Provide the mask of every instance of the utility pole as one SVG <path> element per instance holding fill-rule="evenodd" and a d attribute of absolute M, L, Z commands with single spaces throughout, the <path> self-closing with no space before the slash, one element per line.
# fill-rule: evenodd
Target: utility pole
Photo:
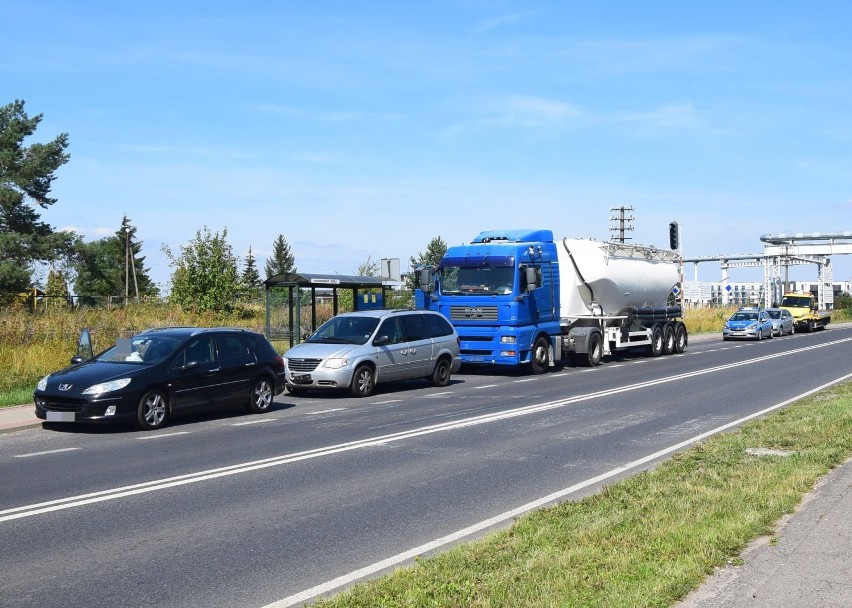
<path fill-rule="evenodd" d="M 636 218 L 632 215 L 634 208 L 626 206 L 614 207 L 609 210 L 616 215 L 611 216 L 609 220 L 615 223 L 610 227 L 610 231 L 613 235 L 612 240 L 623 244 L 632 238 L 626 236 L 626 232 L 634 230 L 632 223 Z"/>

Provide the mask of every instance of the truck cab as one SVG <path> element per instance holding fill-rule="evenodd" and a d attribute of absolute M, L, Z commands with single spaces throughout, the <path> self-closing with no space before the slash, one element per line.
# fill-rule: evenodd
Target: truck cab
<path fill-rule="evenodd" d="M 559 278 L 557 257 L 552 230 L 504 230 L 482 232 L 470 243 L 449 248 L 437 268 L 419 272 L 417 281 L 426 308 L 440 312 L 450 320 L 459 333 L 462 363 L 471 364 L 514 365 L 531 362 L 536 373 L 546 371 L 541 368 L 553 359 L 551 337 L 560 333 L 558 302 Z"/>
<path fill-rule="evenodd" d="M 810 292 L 801 291 L 785 292 L 779 307 L 787 310 L 792 314 L 796 331 L 801 331 L 810 332 L 819 329 L 823 329 L 829 323 L 831 316 L 830 312 L 818 310 L 818 305 L 816 297 Z"/>

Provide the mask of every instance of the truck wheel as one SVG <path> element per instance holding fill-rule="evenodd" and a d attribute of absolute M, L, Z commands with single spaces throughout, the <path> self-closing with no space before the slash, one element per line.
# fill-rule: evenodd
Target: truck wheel
<path fill-rule="evenodd" d="M 548 340 L 541 336 L 535 340 L 533 347 L 531 359 L 531 366 L 533 374 L 544 374 L 547 370 L 549 345 Z"/>
<path fill-rule="evenodd" d="M 807 332 L 810 333 L 814 331 L 815 329 L 814 321 L 809 319 L 807 327 Z"/>
<path fill-rule="evenodd" d="M 686 329 L 684 323 L 677 323 L 675 330 L 675 350 L 677 353 L 681 353 L 685 352 L 687 345 L 688 341 L 688 337 Z"/>
<path fill-rule="evenodd" d="M 652 329 L 651 344 L 647 347 L 649 355 L 656 357 L 662 355 L 664 348 L 664 340 L 662 328 L 658 325 L 654 325 Z"/>
<path fill-rule="evenodd" d="M 600 333 L 594 332 L 589 337 L 587 359 L 588 367 L 595 367 L 599 365 L 601 361 L 603 352 L 602 343 L 602 338 Z"/>
<path fill-rule="evenodd" d="M 664 340 L 664 354 L 669 355 L 673 354 L 675 351 L 675 332 L 671 323 L 667 323 L 664 328 L 663 332 Z"/>

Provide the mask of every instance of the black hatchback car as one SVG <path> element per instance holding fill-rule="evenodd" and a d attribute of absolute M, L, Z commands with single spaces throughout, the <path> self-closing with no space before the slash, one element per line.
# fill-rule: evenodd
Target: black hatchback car
<path fill-rule="evenodd" d="M 284 389 L 284 361 L 263 335 L 248 330 L 223 328 L 171 327 L 147 330 L 132 337 L 117 340 L 115 345 L 94 357 L 78 354 L 85 351 L 83 341 L 71 366 L 44 377 L 34 390 L 35 416 L 50 422 L 132 422 L 144 430 L 161 428 L 171 416 L 218 407 L 245 405 L 250 412 L 261 413 L 269 410 L 275 396 Z"/>

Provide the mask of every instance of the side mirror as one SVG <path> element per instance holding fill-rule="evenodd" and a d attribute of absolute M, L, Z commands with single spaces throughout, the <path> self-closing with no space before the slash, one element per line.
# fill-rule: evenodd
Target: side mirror
<path fill-rule="evenodd" d="M 541 268 L 534 266 L 527 266 L 524 270 L 524 275 L 525 291 L 531 291 L 540 287 L 541 287 L 542 281 Z"/>
<path fill-rule="evenodd" d="M 377 337 L 373 340 L 373 345 L 376 346 L 381 346 L 389 343 L 389 337 L 386 335 L 382 335 Z"/>
<path fill-rule="evenodd" d="M 416 279 L 417 287 L 426 293 L 431 293 L 433 290 L 433 269 L 429 267 L 423 268 L 416 271 Z"/>

